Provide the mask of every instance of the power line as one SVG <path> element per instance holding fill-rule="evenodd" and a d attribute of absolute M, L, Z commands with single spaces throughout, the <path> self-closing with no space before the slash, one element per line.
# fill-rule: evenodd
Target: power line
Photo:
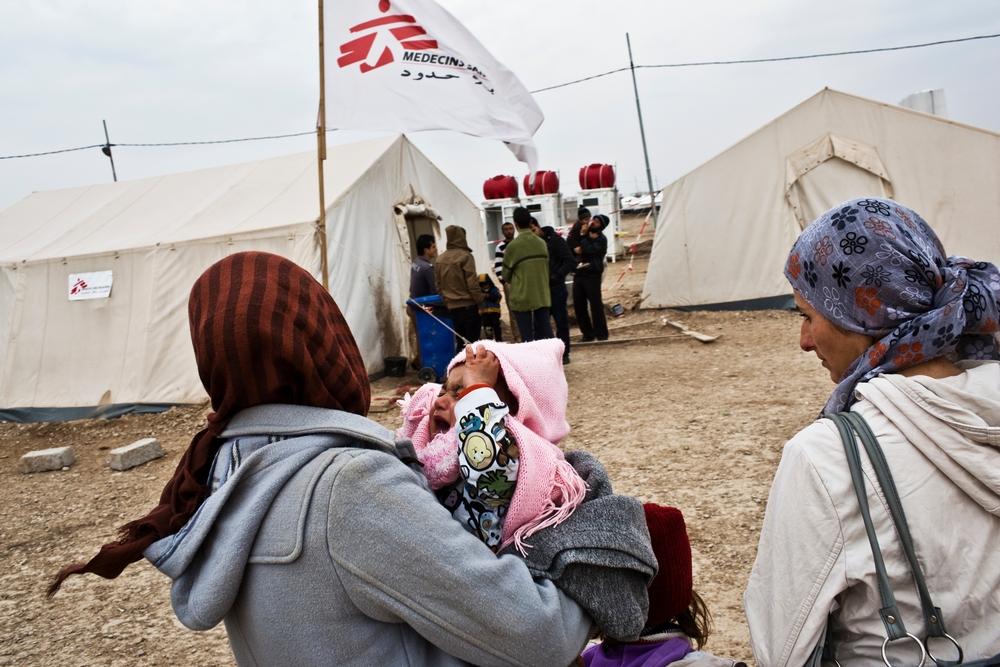
<path fill-rule="evenodd" d="M 113 147 L 168 147 L 202 145 L 223 144 L 278 139 L 289 138 L 316 134 L 314 130 L 304 132 L 227 139 L 196 141 L 147 143 L 121 143 L 99 144 L 26 154 L 0 156 L 0 160 L 5 159 L 36 157 L 96 148 Z M 326 132 L 334 132 L 337 128 L 330 128 Z"/>
<path fill-rule="evenodd" d="M 913 44 L 874 48 L 766 58 L 706 61 L 661 64 L 635 65 L 635 69 L 681 68 L 687 67 L 720 66 L 777 62 L 824 58 L 905 50 L 989 39 L 1000 38 L 1000 33 L 971 36 L 953 39 Z M 315 134 L 315 130 L 302 132 L 229 139 L 149 143 L 126 143 L 110 144 L 110 146 L 129 147 L 168 147 L 223 144 L 290 138 Z M 532 94 L 550 91 L 561 88 L 627 71 L 630 67 L 622 67 L 593 75 L 530 91 Z M 103 148 L 106 144 L 91 145 L 24 154 L 0 156 L 0 160 L 35 157 L 99 148 Z M 329 128 L 328 132 L 335 131 L 335 128 Z"/>
<path fill-rule="evenodd" d="M 289 138 L 316 134 L 316 130 L 302 132 L 273 135 L 227 139 L 196 141 L 170 142 L 150 143 L 120 143 L 112 144 L 113 146 L 128 147 L 165 147 L 178 146 L 222 144 L 266 140 Z"/>
<path fill-rule="evenodd" d="M 543 92 L 565 87 L 579 83 L 599 78 L 626 71 L 630 69 L 629 67 L 622 67 L 617 69 L 612 70 L 598 74 L 547 87 L 529 91 L 532 94 Z"/>
<path fill-rule="evenodd" d="M 35 157 L 83 150 L 85 150 L 96 148 L 100 148 L 104 146 L 104 144 L 95 144 L 97 145 L 92 145 L 70 148 L 54 150 L 50 151 L 16 155 L 0 156 L 0 159 L 9 159 Z"/>
<path fill-rule="evenodd" d="M 636 68 L 671 68 L 762 63 L 811 59 L 894 51 L 913 49 L 978 40 L 998 38 L 1000 34 L 989 34 L 915 44 L 857 50 L 830 52 L 793 56 L 788 56 L 768 58 L 697 62 L 666 64 L 642 65 L 636 65 Z"/>
<path fill-rule="evenodd" d="M 914 49 L 979 40 L 999 38 L 999 34 L 978 35 L 960 38 L 922 43 L 867 49 L 852 50 L 766 58 L 705 61 L 661 64 L 635 65 L 636 69 L 674 68 L 733 65 L 790 61 L 844 56 Z M 629 67 L 622 67 L 583 78 L 530 91 L 533 94 L 560 88 L 626 71 Z"/>

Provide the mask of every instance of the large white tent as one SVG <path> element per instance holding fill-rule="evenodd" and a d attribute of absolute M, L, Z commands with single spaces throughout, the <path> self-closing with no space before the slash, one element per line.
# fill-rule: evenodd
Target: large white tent
<path fill-rule="evenodd" d="M 286 255 L 321 280 L 321 231 L 318 225 L 318 183 L 316 154 L 303 153 L 243 164 L 124 182 L 35 193 L 0 213 L 0 409 L 196 402 L 205 398 L 196 370 L 187 326 L 187 298 L 193 281 L 211 264 L 228 254 L 251 249 Z M 478 266 L 489 267 L 479 208 L 402 135 L 394 136 L 329 147 L 325 170 L 327 256 L 330 291 L 340 305 L 360 347 L 369 373 L 380 371 L 384 357 L 407 353 L 404 301 L 408 291 L 411 246 L 416 234 L 434 230 L 444 246 L 443 227 L 449 223 L 464 226 Z M 70 276 L 111 271 L 112 287 L 108 297 L 70 301 Z"/>
<path fill-rule="evenodd" d="M 791 295 L 782 271 L 788 250 L 804 226 L 837 203 L 858 196 L 890 196 L 919 212 L 939 235 L 948 253 L 1000 263 L 1000 134 L 826 88 L 665 188 L 641 304 L 646 308 L 669 307 L 764 304 Z"/>

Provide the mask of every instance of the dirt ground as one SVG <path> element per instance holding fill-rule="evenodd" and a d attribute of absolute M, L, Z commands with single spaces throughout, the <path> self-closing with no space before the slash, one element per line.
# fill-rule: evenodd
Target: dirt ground
<path fill-rule="evenodd" d="M 610 266 L 605 279 L 606 302 L 626 306 L 625 316 L 611 319 L 611 343 L 576 347 L 566 371 L 570 388 L 569 417 L 573 429 L 563 448 L 590 450 L 607 465 L 617 491 L 683 509 L 695 554 L 695 584 L 714 614 L 716 629 L 707 648 L 719 654 L 750 660 L 741 598 L 754 556 L 768 490 L 785 439 L 814 418 L 831 388 L 820 363 L 797 348 L 798 319 L 792 312 L 691 312 L 634 310 L 645 273 L 646 258 L 638 257 L 629 272 L 627 259 Z M 208 408 L 190 406 L 155 415 L 57 424 L 0 424 L 0 665 L 232 665 L 223 627 L 202 634 L 185 630 L 175 619 L 170 608 L 168 580 L 143 561 L 112 582 L 93 577 L 72 578 L 53 601 L 43 595 L 53 573 L 67 562 L 90 556 L 99 545 L 113 537 L 114 528 L 151 507 L 193 434 L 203 422 Z M 106 468 L 107 450 L 149 436 L 157 437 L 168 453 L 165 457 L 124 473 Z M 18 457 L 31 450 L 68 445 L 73 447 L 78 461 L 69 470 L 30 475 L 17 473 Z M 660 324 L 662 315 L 719 339 L 706 345 Z M 379 379 L 373 393 L 387 396 L 399 384 L 417 382 L 409 377 Z M 392 407 L 371 417 L 395 428 L 399 411 Z M 638 220 L 625 228 L 635 234 Z"/>

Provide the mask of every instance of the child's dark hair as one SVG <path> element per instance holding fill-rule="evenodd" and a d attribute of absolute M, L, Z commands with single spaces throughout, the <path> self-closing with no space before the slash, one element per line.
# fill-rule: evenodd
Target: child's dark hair
<path fill-rule="evenodd" d="M 422 255 L 429 248 L 437 242 L 434 236 L 428 234 L 424 234 L 417 237 L 416 244 L 417 254 Z"/>
<path fill-rule="evenodd" d="M 702 648 L 706 643 L 712 631 L 712 618 L 706 603 L 696 591 L 692 591 L 692 599 L 688 608 L 674 619 L 676 625 L 689 637 L 696 642 L 698 650 Z"/>
<path fill-rule="evenodd" d="M 713 630 L 713 623 L 711 615 L 705 602 L 696 591 L 692 591 L 690 605 L 678 615 L 662 623 L 644 628 L 641 636 L 645 637 L 673 630 L 678 630 L 695 642 L 698 650 L 703 648 Z M 603 641 L 610 644 L 621 643 L 606 637 Z"/>

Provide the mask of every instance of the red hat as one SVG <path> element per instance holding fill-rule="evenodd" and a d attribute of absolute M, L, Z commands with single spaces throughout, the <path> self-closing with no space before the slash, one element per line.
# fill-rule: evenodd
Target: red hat
<path fill-rule="evenodd" d="M 683 515 L 677 508 L 647 503 L 643 507 L 653 550 L 658 563 L 658 572 L 648 587 L 649 605 L 646 627 L 655 627 L 675 618 L 688 608 L 692 600 L 692 555 Z"/>

